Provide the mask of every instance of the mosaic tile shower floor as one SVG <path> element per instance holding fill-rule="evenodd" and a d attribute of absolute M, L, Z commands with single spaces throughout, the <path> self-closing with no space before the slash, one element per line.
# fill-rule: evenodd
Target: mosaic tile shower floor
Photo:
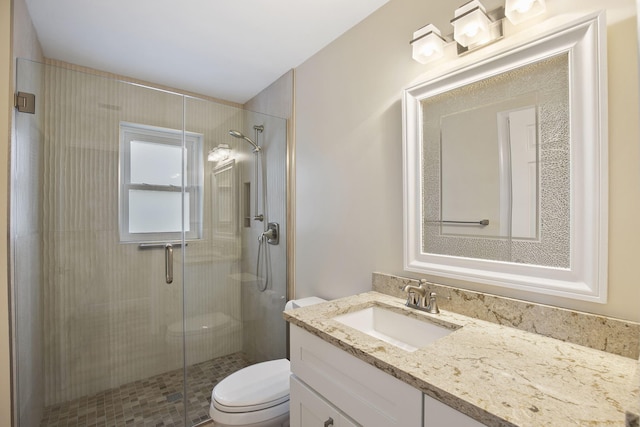
<path fill-rule="evenodd" d="M 183 370 L 176 370 L 131 383 L 93 395 L 45 408 L 40 427 L 77 427 L 102 426 L 106 427 L 133 426 L 151 426 L 156 427 L 183 426 L 184 407 L 183 402 Z M 188 412 L 191 425 L 207 420 L 212 387 L 230 374 L 251 364 L 243 353 L 236 353 L 191 366 L 187 371 L 188 395 Z"/>

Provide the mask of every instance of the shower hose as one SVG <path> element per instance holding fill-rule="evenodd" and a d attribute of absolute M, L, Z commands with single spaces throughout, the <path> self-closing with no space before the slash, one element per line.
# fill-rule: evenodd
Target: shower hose
<path fill-rule="evenodd" d="M 268 253 L 268 249 L 265 245 L 263 257 L 265 258 L 264 262 L 265 268 L 265 274 L 264 285 L 262 286 L 260 282 L 260 270 L 262 246 L 266 244 L 266 240 L 265 233 L 262 233 L 258 239 L 258 250 L 256 266 L 256 276 L 258 279 L 257 283 L 257 287 L 260 292 L 264 292 L 267 288 L 269 283 L 269 270 Z"/>

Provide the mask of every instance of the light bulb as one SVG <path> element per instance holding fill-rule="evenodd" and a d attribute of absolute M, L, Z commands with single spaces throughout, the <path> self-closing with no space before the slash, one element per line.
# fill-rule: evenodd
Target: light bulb
<path fill-rule="evenodd" d="M 477 24 L 473 23 L 474 24 L 471 24 L 466 27 L 464 32 L 466 36 L 471 38 L 475 37 L 478 33 L 479 29 L 479 27 Z"/>
<path fill-rule="evenodd" d="M 505 9 L 505 15 L 512 23 L 516 25 L 526 20 L 543 14 L 546 10 L 545 0 L 506 0 Z"/>
<path fill-rule="evenodd" d="M 422 53 L 423 55 L 429 57 L 433 55 L 434 54 L 434 50 L 430 47 L 428 47 L 424 49 L 423 48 Z"/>
<path fill-rule="evenodd" d="M 490 42 L 493 38 L 490 27 L 492 23 L 491 19 L 487 16 L 485 8 L 479 0 L 473 0 L 454 10 L 454 19 L 450 20 L 454 28 L 454 38 L 462 47 L 477 46 Z"/>
<path fill-rule="evenodd" d="M 411 42 L 413 51 L 412 55 L 413 59 L 423 64 L 434 61 L 440 58 L 444 55 L 444 40 L 441 36 L 439 29 L 432 24 L 429 24 L 413 33 L 414 38 Z"/>
<path fill-rule="evenodd" d="M 230 156 L 231 151 L 230 147 L 226 144 L 219 144 L 218 146 L 208 152 L 207 160 L 211 162 L 219 162 L 228 159 Z"/>
<path fill-rule="evenodd" d="M 530 10 L 534 2 L 533 0 L 521 0 L 516 4 L 515 9 L 517 12 L 521 13 L 525 13 Z"/>

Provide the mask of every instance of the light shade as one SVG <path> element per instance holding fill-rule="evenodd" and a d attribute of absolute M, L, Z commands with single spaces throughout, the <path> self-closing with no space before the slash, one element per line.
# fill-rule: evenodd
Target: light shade
<path fill-rule="evenodd" d="M 441 36 L 441 34 L 438 28 L 432 24 L 429 24 L 414 32 L 412 42 L 411 40 L 412 50 L 412 55 L 413 59 L 423 64 L 434 61 L 442 57 L 444 53 L 445 40 Z"/>
<path fill-rule="evenodd" d="M 546 10 L 545 0 L 506 0 L 505 9 L 505 15 L 511 23 L 516 24 L 544 13 Z"/>
<path fill-rule="evenodd" d="M 492 21 L 487 16 L 485 7 L 477 0 L 472 0 L 455 10 L 454 14 L 454 18 L 451 22 L 454 27 L 454 38 L 462 47 L 468 47 L 471 45 L 479 45 L 484 44 L 492 40 L 490 26 Z"/>
<path fill-rule="evenodd" d="M 231 151 L 229 145 L 225 144 L 220 144 L 208 153 L 207 160 L 211 162 L 217 162 L 225 160 L 229 158 Z"/>

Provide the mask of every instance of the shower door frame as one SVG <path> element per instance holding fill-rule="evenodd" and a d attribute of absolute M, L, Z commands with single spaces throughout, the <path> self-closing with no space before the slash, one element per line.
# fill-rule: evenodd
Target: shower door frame
<path fill-rule="evenodd" d="M 17 200 L 21 196 L 14 191 L 22 186 L 18 173 L 18 157 L 23 146 L 24 132 L 22 126 L 29 125 L 23 118 L 26 113 L 15 111 L 13 118 L 10 167 L 9 212 L 9 269 L 8 273 L 10 290 L 11 318 L 12 394 L 13 422 L 17 426 L 27 421 L 22 420 L 21 407 L 21 389 L 20 378 L 24 375 L 20 372 L 21 356 L 21 347 L 26 345 L 20 335 L 21 329 L 24 319 L 20 318 L 20 309 L 18 300 L 22 285 L 21 274 L 18 270 L 19 257 L 18 250 L 19 229 L 23 218 L 18 210 L 23 208 Z M 44 74 L 51 68 L 55 68 L 64 73 L 77 74 L 89 79 L 95 79 L 110 82 L 117 85 L 161 93 L 165 93 L 174 100 L 179 99 L 181 104 L 181 113 L 178 119 L 182 125 L 179 131 L 182 149 L 185 149 L 185 141 L 189 134 L 184 129 L 184 123 L 185 95 L 177 94 L 154 88 L 146 87 L 91 73 L 86 73 L 76 70 L 22 59 L 18 59 L 16 66 L 16 91 L 21 90 L 23 85 L 23 75 L 28 67 L 41 67 L 40 73 Z M 37 217 L 41 235 L 50 232 L 44 229 L 46 221 L 43 216 L 42 207 L 45 190 L 43 186 L 47 179 L 43 176 L 48 172 L 42 171 L 42 151 L 49 141 L 44 122 L 45 95 L 40 94 L 36 97 L 38 120 L 37 130 L 40 134 L 39 145 L 37 156 L 40 157 L 37 175 L 39 173 Z M 186 244 L 184 227 L 182 227 L 178 241 L 174 241 L 175 246 L 184 248 L 180 252 L 180 271 L 178 271 L 180 287 L 178 291 L 181 296 L 179 301 L 173 301 L 173 304 L 179 304 L 176 308 L 180 313 L 180 318 L 183 322 L 185 310 L 184 304 L 185 284 L 184 266 Z M 181 353 L 182 362 L 180 369 L 182 373 L 182 382 L 180 389 L 183 412 L 180 418 L 185 426 L 190 425 L 189 420 L 185 357 L 184 336 L 183 333 Z M 37 265 L 40 272 L 40 294 L 48 284 L 42 265 Z M 180 192 L 182 196 L 182 216 L 184 216 L 185 185 L 184 180 Z M 202 169 L 200 165 L 199 187 L 199 198 L 202 194 L 203 176 Z M 89 392 L 88 396 L 119 387 L 118 383 L 114 386 L 108 387 L 102 391 Z M 138 246 L 138 242 L 131 244 L 120 241 L 121 248 Z M 41 91 L 45 91 L 46 79 L 40 76 Z M 44 322 L 43 331 L 47 328 L 46 314 L 41 313 Z M 40 243 L 39 252 L 44 253 L 46 244 Z M 44 377 L 41 381 L 43 391 L 46 387 Z M 63 176 L 67 174 L 67 170 L 57 172 Z M 78 150 L 86 150 L 86 147 L 78 146 Z M 42 401 L 43 408 L 51 405 L 45 405 L 43 396 Z M 202 231 L 198 230 L 196 235 L 200 236 Z M 159 283 L 155 286 L 168 286 Z M 115 147 L 119 147 L 119 143 L 115 143 Z M 184 172 L 184 158 L 182 162 Z M 74 397 L 68 401 L 78 399 Z M 198 204 L 202 207 L 202 201 Z M 123 385 L 131 381 L 125 381 Z M 57 242 L 53 245 L 58 246 Z"/>

